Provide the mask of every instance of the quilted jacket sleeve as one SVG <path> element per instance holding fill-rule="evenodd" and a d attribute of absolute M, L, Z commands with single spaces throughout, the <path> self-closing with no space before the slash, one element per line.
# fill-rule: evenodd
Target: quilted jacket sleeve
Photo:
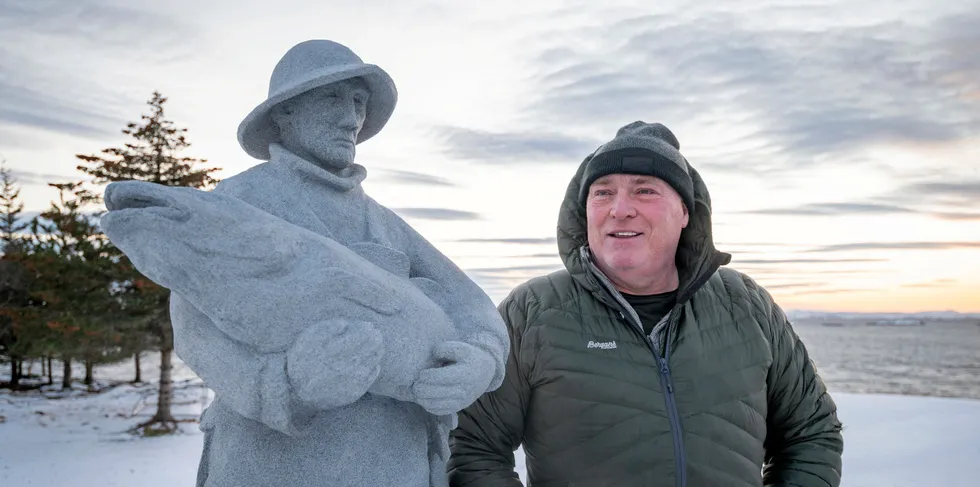
<path fill-rule="evenodd" d="M 525 416 L 531 392 L 525 373 L 525 365 L 521 361 L 521 331 L 526 327 L 526 310 L 512 294 L 498 306 L 510 332 L 511 344 L 502 385 L 497 389 L 484 395 L 473 404 L 459 413 L 458 427 L 451 433 L 450 442 L 452 454 L 448 466 L 449 482 L 451 487 L 520 487 L 521 483 L 515 469 L 515 452 L 522 442 Z"/>
<path fill-rule="evenodd" d="M 804 344 L 796 334 L 784 313 L 764 289 L 758 288 L 760 309 L 765 315 L 762 322 L 768 322 L 773 359 L 767 382 L 769 391 L 768 404 L 769 414 L 767 420 L 768 432 L 765 444 L 766 458 L 763 470 L 763 484 L 768 487 L 838 487 L 841 480 L 843 441 L 836 406 L 814 366 Z"/>

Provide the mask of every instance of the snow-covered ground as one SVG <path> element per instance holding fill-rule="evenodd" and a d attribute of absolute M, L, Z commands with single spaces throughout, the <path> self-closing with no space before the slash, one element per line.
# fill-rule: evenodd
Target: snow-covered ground
<path fill-rule="evenodd" d="M 164 487 L 193 486 L 203 439 L 193 422 L 184 423 L 180 433 L 172 436 L 136 439 L 125 432 L 154 413 L 155 385 L 119 385 L 99 394 L 89 395 L 79 386 L 65 399 L 44 399 L 40 394 L 12 395 L 7 391 L 0 392 L 0 487 L 42 486 L 47 487 L 111 487 L 115 486 Z M 845 424 L 844 487 L 975 487 L 980 484 L 980 400 L 836 393 L 841 419 Z M 175 375 L 177 391 L 174 410 L 179 419 L 194 420 L 211 397 L 189 370 L 177 361 Z M 132 378 L 130 363 L 97 369 L 97 377 L 107 382 Z M 154 356 L 144 359 L 144 379 L 155 378 Z M 519 473 L 524 476 L 523 456 L 518 452 Z"/>

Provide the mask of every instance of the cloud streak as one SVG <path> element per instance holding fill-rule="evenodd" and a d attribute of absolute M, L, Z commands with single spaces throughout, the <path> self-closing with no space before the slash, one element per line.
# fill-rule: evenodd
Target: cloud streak
<path fill-rule="evenodd" d="M 893 191 L 877 197 L 879 201 L 908 205 L 920 205 L 924 204 L 955 209 L 975 209 L 980 207 L 980 180 L 972 180 L 968 179 L 956 181 L 935 181 L 908 183 L 897 188 Z M 974 213 L 964 213 L 969 215 Z"/>
<path fill-rule="evenodd" d="M 531 237 L 525 238 L 517 237 L 519 238 L 475 238 L 457 239 L 453 242 L 462 243 L 482 243 L 495 244 L 532 245 L 553 244 L 557 243 L 557 237 L 545 237 L 535 238 Z"/>
<path fill-rule="evenodd" d="M 826 286 L 828 283 L 818 282 L 801 282 L 799 283 L 792 283 L 770 284 L 763 286 L 768 290 L 786 289 L 809 288 L 819 287 Z"/>
<path fill-rule="evenodd" d="M 516 132 L 512 133 L 484 131 L 459 127 L 440 127 L 437 131 L 437 139 L 443 146 L 444 151 L 449 157 L 495 165 L 511 165 L 544 162 L 565 162 L 581 160 L 598 146 L 599 142 L 555 133 Z"/>
<path fill-rule="evenodd" d="M 44 185 L 51 183 L 58 183 L 83 179 L 77 175 L 73 176 L 52 174 L 21 170 L 11 170 L 11 175 L 15 184 L 23 186 Z"/>
<path fill-rule="evenodd" d="M 743 211 L 738 213 L 775 216 L 815 216 L 868 215 L 922 215 L 944 220 L 963 221 L 969 221 L 980 220 L 980 212 L 943 211 L 912 208 L 885 203 L 865 202 L 841 202 L 839 203 L 813 203 L 787 208 L 769 208 Z M 919 203 L 923 202 L 920 198 Z"/>
<path fill-rule="evenodd" d="M 904 284 L 902 287 L 915 288 L 943 288 L 955 286 L 957 280 L 953 279 L 947 279 L 937 279 L 929 281 L 917 283 Z"/>
<path fill-rule="evenodd" d="M 782 293 L 789 296 L 803 296 L 819 294 L 830 294 L 853 293 L 867 292 L 867 289 L 841 288 L 832 288 L 828 289 L 814 289 L 796 290 L 788 292 Z"/>
<path fill-rule="evenodd" d="M 82 137 L 101 137 L 117 132 L 123 125 L 123 120 L 108 116 L 93 107 L 87 107 L 83 103 L 67 99 L 51 90 L 43 92 L 28 87 L 29 81 L 17 81 L 7 77 L 0 77 L 0 99 L 6 100 L 0 111 L 0 144 L 7 146 L 20 146 L 20 138 L 8 129 L 10 125 L 44 130 Z M 24 71 L 15 63 L 8 60 L 0 47 L 0 71 L 15 73 Z"/>
<path fill-rule="evenodd" d="M 800 273 L 799 269 L 793 268 L 778 268 L 763 266 L 759 267 L 749 266 L 743 267 L 737 264 L 731 264 L 740 270 L 753 275 L 778 276 L 785 276 L 789 278 L 793 278 L 798 277 Z M 806 275 L 865 275 L 873 272 L 866 269 L 816 269 L 806 269 Z"/>
<path fill-rule="evenodd" d="M 105 69 L 114 69 L 120 61 L 144 62 L 149 56 L 157 66 L 187 56 L 197 35 L 195 31 L 173 17 L 153 13 L 140 8 L 122 6 L 101 0 L 78 2 L 67 0 L 37 0 L 29 2 L 5 2 L 0 20 L 0 31 L 5 36 L 0 52 L 0 96 L 5 102 L 0 109 L 0 145 L 21 146 L 21 138 L 13 128 L 26 128 L 86 138 L 101 138 L 117 132 L 126 124 L 123 109 L 136 101 L 121 81 L 110 87 L 97 80 Z"/>
<path fill-rule="evenodd" d="M 478 213 L 466 211 L 441 208 L 423 208 L 414 207 L 410 208 L 395 208 L 391 209 L 396 213 L 412 219 L 427 220 L 452 221 L 463 221 L 478 220 L 482 218 Z"/>
<path fill-rule="evenodd" d="M 813 11 L 801 10 L 793 19 L 810 24 L 806 29 L 759 23 L 750 13 L 707 13 L 700 15 L 637 15 L 576 30 L 577 37 L 591 39 L 574 47 L 545 46 L 535 61 L 542 71 L 537 77 L 539 97 L 527 109 L 544 124 L 552 125 L 570 120 L 600 128 L 632 121 L 634 117 L 689 123 L 709 130 L 725 126 L 742 132 L 740 139 L 758 142 L 754 167 L 780 167 L 810 165 L 839 159 L 819 157 L 826 154 L 840 154 L 871 143 L 898 141 L 918 143 L 946 142 L 966 139 L 980 130 L 980 63 L 966 45 L 980 45 L 980 12 L 964 9 L 932 22 L 914 24 L 883 21 L 876 25 L 859 26 L 830 21 L 838 14 L 829 7 L 815 16 Z M 745 159 L 720 155 L 719 160 L 730 163 Z"/>
<path fill-rule="evenodd" d="M 872 203 L 814 203 L 791 208 L 776 208 L 753 210 L 746 211 L 741 213 L 786 216 L 837 216 L 841 214 L 882 214 L 915 213 L 915 210 L 892 205 Z"/>
<path fill-rule="evenodd" d="M 374 181 L 392 182 L 392 183 L 439 187 L 457 187 L 456 184 L 445 178 L 429 174 L 403 170 L 387 169 L 377 169 L 381 174 L 373 178 Z"/>
<path fill-rule="evenodd" d="M 539 253 L 520 255 L 514 255 L 508 257 L 510 258 L 558 258 L 560 257 L 557 251 L 550 253 Z"/>
<path fill-rule="evenodd" d="M 562 264 L 556 264 L 522 265 L 517 266 L 477 268 L 467 269 L 467 272 L 471 272 L 486 275 L 493 275 L 535 272 L 552 272 L 564 268 Z"/>
<path fill-rule="evenodd" d="M 980 242 L 971 242 L 967 241 L 959 242 L 935 242 L 924 241 L 920 242 L 866 242 L 838 244 L 822 246 L 810 249 L 808 252 L 833 252 L 863 250 L 941 250 L 964 249 L 980 248 Z"/>
<path fill-rule="evenodd" d="M 833 259 L 813 259 L 803 258 L 781 259 L 741 259 L 733 258 L 732 265 L 739 265 L 741 264 L 752 265 L 812 264 L 856 263 L 877 262 L 883 262 L 888 259 L 872 258 Z"/>
<path fill-rule="evenodd" d="M 901 188 L 898 193 L 912 197 L 916 195 L 926 194 L 934 196 L 957 198 L 967 201 L 980 201 L 980 180 L 972 181 L 921 182 L 909 184 Z"/>
<path fill-rule="evenodd" d="M 980 213 L 960 212 L 935 212 L 931 214 L 936 217 L 944 220 L 961 221 L 980 221 Z"/>
<path fill-rule="evenodd" d="M 69 0 L 33 0 L 29 2 L 5 2 L 3 9 L 4 14 L 0 21 L 0 29 L 9 35 L 19 36 L 27 34 L 64 38 L 98 48 L 149 49 L 166 50 L 195 33 L 173 17 L 153 13 L 143 9 L 120 5 L 102 0 L 91 0 L 84 2 Z"/>
<path fill-rule="evenodd" d="M 561 263 L 554 264 L 539 264 L 510 266 L 465 268 L 464 272 L 479 285 L 493 298 L 501 298 L 518 285 L 532 278 L 549 274 L 564 268 Z"/>

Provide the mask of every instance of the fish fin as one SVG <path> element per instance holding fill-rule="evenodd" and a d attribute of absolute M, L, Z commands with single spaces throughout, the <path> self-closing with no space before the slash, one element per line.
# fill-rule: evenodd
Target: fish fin
<path fill-rule="evenodd" d="M 349 245 L 349 248 L 363 258 L 383 269 L 397 276 L 408 278 L 410 270 L 410 262 L 408 256 L 404 253 L 395 249 L 386 246 L 371 242 L 360 242 Z"/>
<path fill-rule="evenodd" d="M 444 310 L 449 310 L 452 306 L 450 295 L 444 286 L 431 279 L 423 277 L 414 277 L 409 280 L 435 303 Z"/>
<path fill-rule="evenodd" d="M 365 308 L 371 309 L 379 314 L 388 316 L 397 314 L 402 308 L 401 304 L 389 293 L 380 286 L 365 278 L 339 268 L 328 268 L 327 272 L 330 282 L 335 284 L 335 288 L 330 290 L 339 294 L 342 298 Z"/>

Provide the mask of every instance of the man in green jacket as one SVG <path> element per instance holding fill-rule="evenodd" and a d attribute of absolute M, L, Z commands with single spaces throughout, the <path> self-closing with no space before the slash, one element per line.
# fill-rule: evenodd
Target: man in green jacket
<path fill-rule="evenodd" d="M 513 290 L 498 307 L 509 327 L 511 346 L 504 383 L 460 413 L 458 426 L 451 434 L 450 486 L 459 487 L 520 486 L 513 453 L 522 444 L 526 452 L 528 484 L 533 487 L 571 486 L 718 487 L 768 486 L 835 487 L 840 484 L 843 441 L 835 404 L 809 358 L 806 349 L 769 293 L 747 276 L 726 267 L 732 257 L 713 248 L 710 197 L 703 180 L 680 153 L 677 138 L 664 125 L 633 122 L 584 160 L 568 187 L 558 218 L 558 245 L 566 269 L 530 280 Z"/>

